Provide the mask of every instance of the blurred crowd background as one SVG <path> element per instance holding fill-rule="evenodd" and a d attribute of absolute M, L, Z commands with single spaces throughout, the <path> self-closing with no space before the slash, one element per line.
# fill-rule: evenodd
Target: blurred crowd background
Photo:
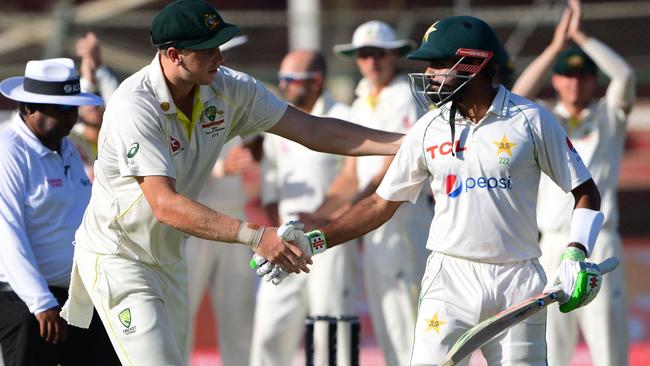
<path fill-rule="evenodd" d="M 331 51 L 334 44 L 349 42 L 354 29 L 363 22 L 373 19 L 383 20 L 395 27 L 398 38 L 410 38 L 417 42 L 426 29 L 437 19 L 454 14 L 469 14 L 482 18 L 494 27 L 510 56 L 514 79 L 548 44 L 565 5 L 564 1 L 540 0 L 212 0 L 227 22 L 237 24 L 249 41 L 227 54 L 226 65 L 250 74 L 272 87 L 278 83 L 277 72 L 281 60 L 289 50 L 297 48 L 322 49 L 329 65 L 328 86 L 338 100 L 349 103 L 354 97 L 354 88 L 360 77 L 354 63 L 339 58 Z M 650 365 L 650 281 L 646 278 L 650 264 L 650 221 L 647 216 L 650 205 L 650 37 L 648 33 L 650 17 L 650 0 L 588 0 L 583 3 L 583 24 L 586 31 L 618 52 L 635 69 L 637 84 L 637 101 L 630 116 L 630 123 L 619 182 L 620 228 L 624 240 L 632 365 Z M 76 41 L 91 31 L 101 41 L 101 59 L 121 80 L 149 63 L 156 52 L 149 42 L 148 31 L 152 18 L 168 2 L 163 0 L 2 0 L 0 4 L 0 79 L 23 74 L 25 63 L 30 60 L 67 56 L 77 58 Z M 214 353 L 215 336 L 212 327 L 202 327 L 212 315 L 204 302 L 198 321 L 195 364 L 212 364 L 217 357 Z M 242 175 L 249 201 L 247 208 L 252 222 L 265 222 L 266 218 L 259 208 L 259 173 L 254 166 Z M 363 322 L 363 359 L 373 357 L 374 342 L 367 316 Z M 0 120 L 6 120 L 15 106 L 13 102 L 0 96 Z M 590 365 L 589 357 L 583 344 L 574 357 L 573 365 Z M 399 66 L 404 71 L 421 71 L 423 65 L 402 59 Z M 539 96 L 552 98 L 553 90 L 548 82 Z M 604 93 L 607 81 L 601 73 L 599 81 L 600 95 Z M 366 312 L 360 297 L 357 311 L 363 317 Z"/>

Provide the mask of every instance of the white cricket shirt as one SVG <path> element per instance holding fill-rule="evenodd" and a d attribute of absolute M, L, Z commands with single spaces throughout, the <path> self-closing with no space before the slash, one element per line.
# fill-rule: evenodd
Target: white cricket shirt
<path fill-rule="evenodd" d="M 450 140 L 449 113 L 448 104 L 423 116 L 408 133 L 377 192 L 382 198 L 393 201 L 414 201 L 428 177 L 436 204 L 436 213 L 432 222 L 427 243 L 428 249 L 463 258 L 492 263 L 506 263 L 539 257 L 541 253 L 537 241 L 537 229 L 535 213 L 539 178 L 542 171 L 567 192 L 589 179 L 590 175 L 579 155 L 554 117 L 534 103 L 499 86 L 498 91 L 485 117 L 476 124 L 461 118 L 456 119 L 456 140 L 453 145 Z M 456 157 L 451 154 L 452 146 L 456 152 Z"/>
<path fill-rule="evenodd" d="M 172 177 L 176 182 L 176 191 L 192 199 L 196 198 L 212 169 L 223 145 L 235 136 L 245 136 L 268 129 L 275 125 L 285 112 L 287 104 L 274 96 L 260 83 L 250 76 L 221 66 L 212 83 L 196 89 L 192 117 L 185 117 L 175 106 L 165 81 L 157 54 L 152 63 L 130 77 L 121 84 L 108 103 L 99 137 L 99 150 L 94 169 L 96 177 L 89 206 L 76 237 L 78 245 L 93 252 L 128 256 L 146 263 L 167 264 L 183 260 L 183 244 L 188 235 L 157 221 L 134 177 L 154 175 Z"/>
<path fill-rule="evenodd" d="M 351 107 L 351 120 L 366 127 L 390 132 L 405 133 L 410 129 L 421 114 L 417 104 L 411 94 L 409 81 L 405 75 L 397 75 L 388 85 L 384 87 L 375 99 L 370 96 L 372 86 L 365 78 L 360 81 L 355 91 L 357 96 Z M 356 158 L 357 176 L 360 190 L 364 189 L 372 179 L 384 166 L 385 156 L 360 156 Z"/>
<path fill-rule="evenodd" d="M 28 127 L 18 114 L 14 114 L 11 121 L 0 133 L 0 214 L 0 281 L 9 283 L 14 291 L 28 307 L 31 313 L 38 313 L 59 305 L 47 286 L 68 287 L 72 265 L 74 233 L 79 225 L 90 196 L 91 184 L 86 174 L 80 157 L 73 143 L 67 137 L 62 140 L 60 154 L 44 146 Z"/>
<path fill-rule="evenodd" d="M 344 156 L 313 151 L 297 143 L 277 135 L 267 134 L 264 141 L 264 156 L 261 168 L 263 182 L 262 187 L 262 201 L 265 205 L 271 202 L 278 202 L 279 219 L 283 222 L 299 218 L 295 214 L 299 212 L 312 212 L 318 208 L 323 201 L 331 183 L 340 170 Z M 349 119 L 349 108 L 343 104 L 335 101 L 329 92 L 324 92 L 313 107 L 311 114 L 318 116 L 331 117 L 345 120 Z"/>

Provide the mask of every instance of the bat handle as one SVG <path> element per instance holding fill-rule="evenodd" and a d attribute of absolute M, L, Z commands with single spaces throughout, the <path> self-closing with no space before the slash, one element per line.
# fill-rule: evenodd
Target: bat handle
<path fill-rule="evenodd" d="M 599 264 L 598 265 L 601 272 L 603 274 L 610 272 L 617 268 L 619 265 L 619 261 L 618 259 L 614 257 L 610 257 Z"/>

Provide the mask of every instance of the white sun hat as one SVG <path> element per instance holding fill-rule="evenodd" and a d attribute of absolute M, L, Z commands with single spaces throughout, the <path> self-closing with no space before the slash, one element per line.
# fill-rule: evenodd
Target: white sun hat
<path fill-rule="evenodd" d="M 102 98 L 92 93 L 82 93 L 80 89 L 79 76 L 75 68 L 74 61 L 69 58 L 56 58 L 52 59 L 27 61 L 24 77 L 11 77 L 0 82 L 0 92 L 6 97 L 17 102 L 79 106 L 86 105 L 99 105 L 103 104 Z"/>
<path fill-rule="evenodd" d="M 237 36 L 229 40 L 223 44 L 219 46 L 219 47 L 222 52 L 236 47 L 244 44 L 248 41 L 248 37 L 245 35 L 241 35 L 243 36 Z"/>
<path fill-rule="evenodd" d="M 333 48 L 334 52 L 345 56 L 354 56 L 357 50 L 364 47 L 372 47 L 390 50 L 399 50 L 400 55 L 404 55 L 416 46 L 414 41 L 406 39 L 397 40 L 394 29 L 387 24 L 381 21 L 374 20 L 362 24 L 355 30 L 351 43 L 335 45 Z"/>

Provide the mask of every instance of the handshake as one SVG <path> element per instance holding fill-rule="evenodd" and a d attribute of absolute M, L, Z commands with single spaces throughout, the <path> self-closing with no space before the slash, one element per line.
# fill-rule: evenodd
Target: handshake
<path fill-rule="evenodd" d="M 327 248 L 327 243 L 324 234 L 318 230 L 314 230 L 307 233 L 304 232 L 304 224 L 299 221 L 289 221 L 278 228 L 277 233 L 278 237 L 284 241 L 290 242 L 294 245 L 298 246 L 301 251 L 310 256 L 324 252 Z M 270 262 L 270 261 L 258 254 L 254 254 L 249 264 L 250 268 L 255 270 L 258 276 L 275 285 L 279 285 L 289 274 L 278 265 Z"/>

